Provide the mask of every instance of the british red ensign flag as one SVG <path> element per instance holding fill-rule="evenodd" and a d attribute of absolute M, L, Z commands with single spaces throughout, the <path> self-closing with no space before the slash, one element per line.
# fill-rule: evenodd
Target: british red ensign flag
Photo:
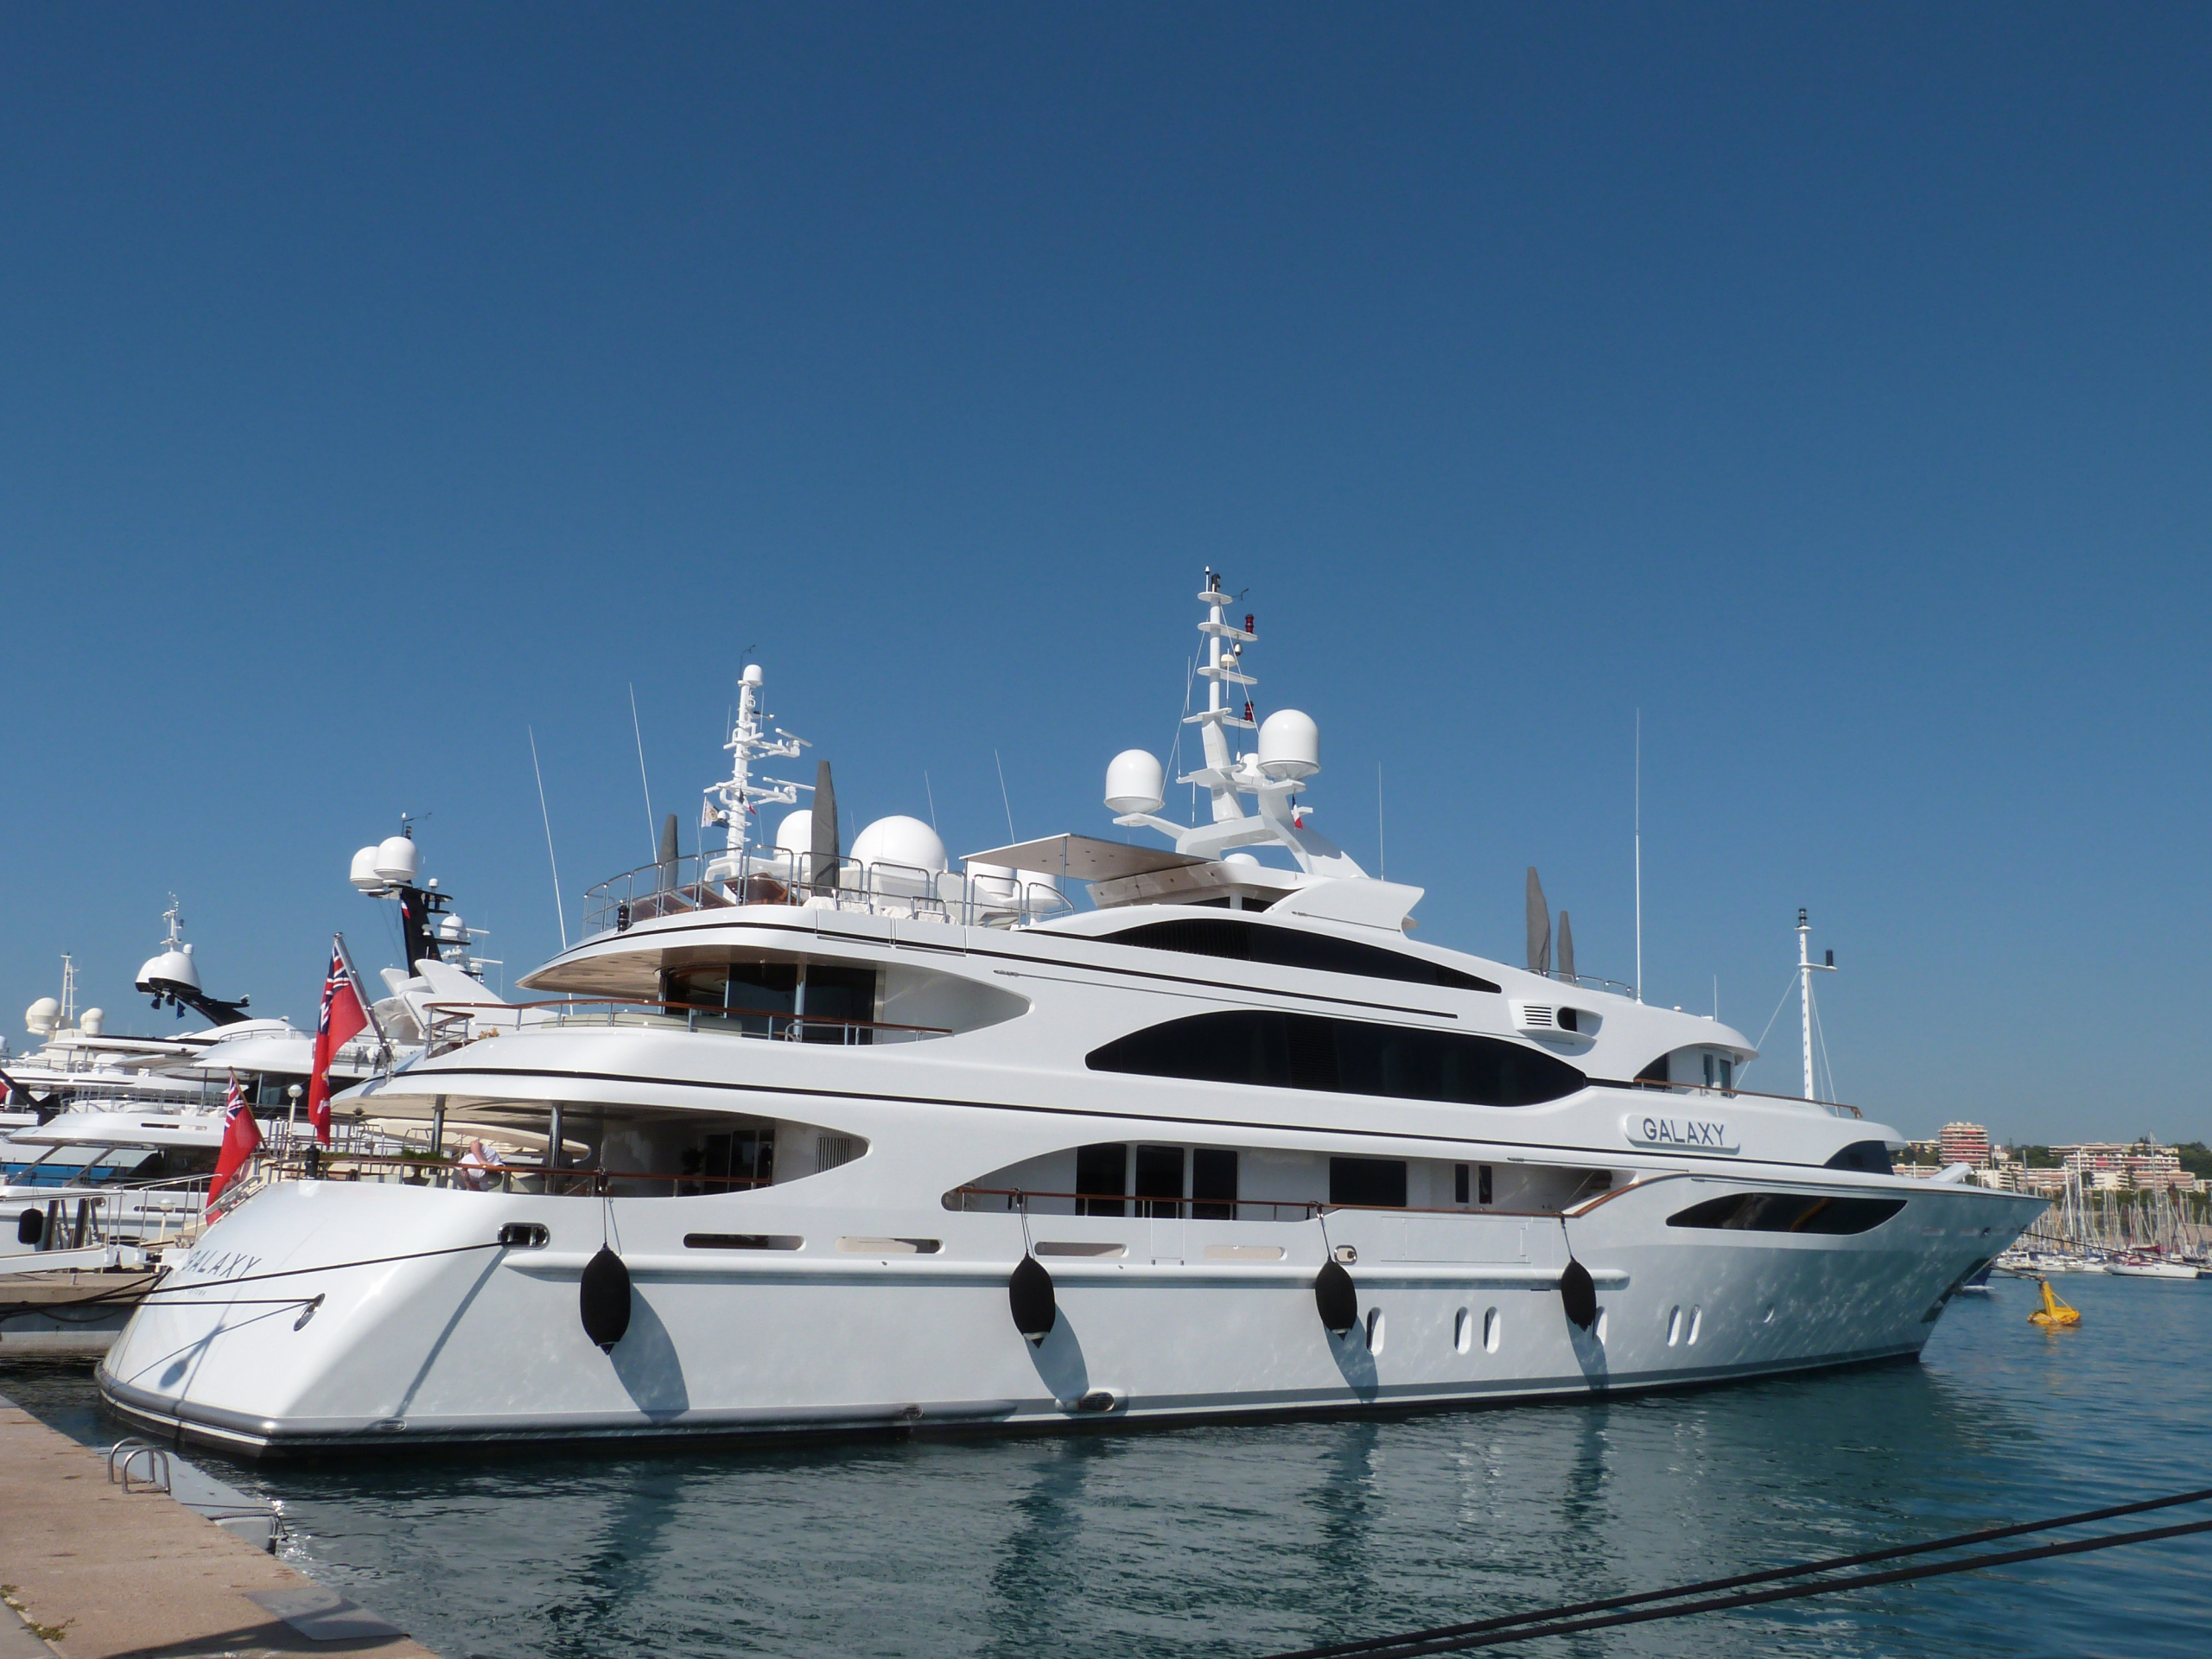
<path fill-rule="evenodd" d="M 238 1173 L 263 1145 L 257 1121 L 234 1072 L 231 1077 L 223 1122 L 223 1136 L 216 1167 L 208 1187 L 207 1205 L 210 1210 Z"/>
<path fill-rule="evenodd" d="M 308 1113 L 319 1145 L 328 1146 L 331 1140 L 327 1071 L 334 1054 L 369 1024 L 368 1014 L 340 943 L 334 938 L 321 997 L 308 1100 Z"/>

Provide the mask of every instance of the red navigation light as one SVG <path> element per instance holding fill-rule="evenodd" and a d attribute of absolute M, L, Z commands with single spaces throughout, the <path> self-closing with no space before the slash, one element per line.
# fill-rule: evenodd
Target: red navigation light
<path fill-rule="evenodd" d="M 1248 699 L 1244 705 L 1243 718 L 1248 722 L 1254 719 L 1254 704 Z"/>
<path fill-rule="evenodd" d="M 1248 613 L 1244 620 L 1244 631 L 1249 633 L 1256 633 L 1255 617 L 1252 613 Z"/>

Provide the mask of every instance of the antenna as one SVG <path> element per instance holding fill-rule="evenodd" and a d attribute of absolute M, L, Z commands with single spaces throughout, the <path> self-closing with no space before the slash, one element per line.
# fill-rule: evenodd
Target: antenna
<path fill-rule="evenodd" d="M 933 792 L 928 771 L 925 769 L 925 798 L 928 801 L 932 830 L 937 829 L 937 820 L 934 807 Z"/>
<path fill-rule="evenodd" d="M 1382 763 L 1377 763 L 1377 827 L 1378 879 L 1387 880 L 1387 860 L 1385 849 L 1382 773 Z"/>
<path fill-rule="evenodd" d="M 633 732 L 636 741 L 641 781 L 648 821 L 649 841 L 654 846 L 656 858 L 658 854 L 658 843 L 652 805 L 641 735 L 634 691 L 634 683 L 629 684 L 629 696 L 633 716 Z"/>
<path fill-rule="evenodd" d="M 1001 787 L 1002 803 L 1005 806 L 1010 843 L 1016 842 L 1019 838 L 1014 830 L 1010 807 L 1010 798 L 1007 794 L 1003 772 L 1003 767 L 998 751 L 995 748 L 994 753 L 995 765 L 997 768 L 998 777 Z"/>
<path fill-rule="evenodd" d="M 529 728 L 530 741 L 548 848 L 556 905 L 556 916 L 563 951 L 567 950 L 564 910 L 562 901 L 557 867 L 550 826 L 550 817 L 543 785 L 542 772 L 535 743 L 534 728 Z"/>
<path fill-rule="evenodd" d="M 1635 876 L 1635 959 L 1636 999 L 1640 1004 L 1643 999 L 1643 985 L 1642 945 L 1641 886 L 1640 790 L 1641 708 L 1636 710 L 1634 758 L 1634 857 Z"/>

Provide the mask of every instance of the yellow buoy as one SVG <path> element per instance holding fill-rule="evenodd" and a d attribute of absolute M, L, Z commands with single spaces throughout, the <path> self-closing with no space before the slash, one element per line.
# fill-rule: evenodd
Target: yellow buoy
<path fill-rule="evenodd" d="M 2038 1280 L 2043 1306 L 2028 1316 L 2030 1321 L 2048 1327 L 2072 1326 L 2080 1324 L 2080 1313 L 2059 1299 L 2053 1291 L 2048 1279 Z"/>

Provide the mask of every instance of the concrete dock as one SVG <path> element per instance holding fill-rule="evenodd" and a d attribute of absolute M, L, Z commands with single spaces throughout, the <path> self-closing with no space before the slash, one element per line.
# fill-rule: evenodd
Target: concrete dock
<path fill-rule="evenodd" d="M 264 1654 L 374 1654 L 384 1659 L 436 1659 L 427 1649 L 158 1491 L 126 1491 L 109 1480 L 104 1459 L 0 1398 L 0 1578 L 9 1605 L 0 1608 L 0 1659 L 255 1659 Z"/>

